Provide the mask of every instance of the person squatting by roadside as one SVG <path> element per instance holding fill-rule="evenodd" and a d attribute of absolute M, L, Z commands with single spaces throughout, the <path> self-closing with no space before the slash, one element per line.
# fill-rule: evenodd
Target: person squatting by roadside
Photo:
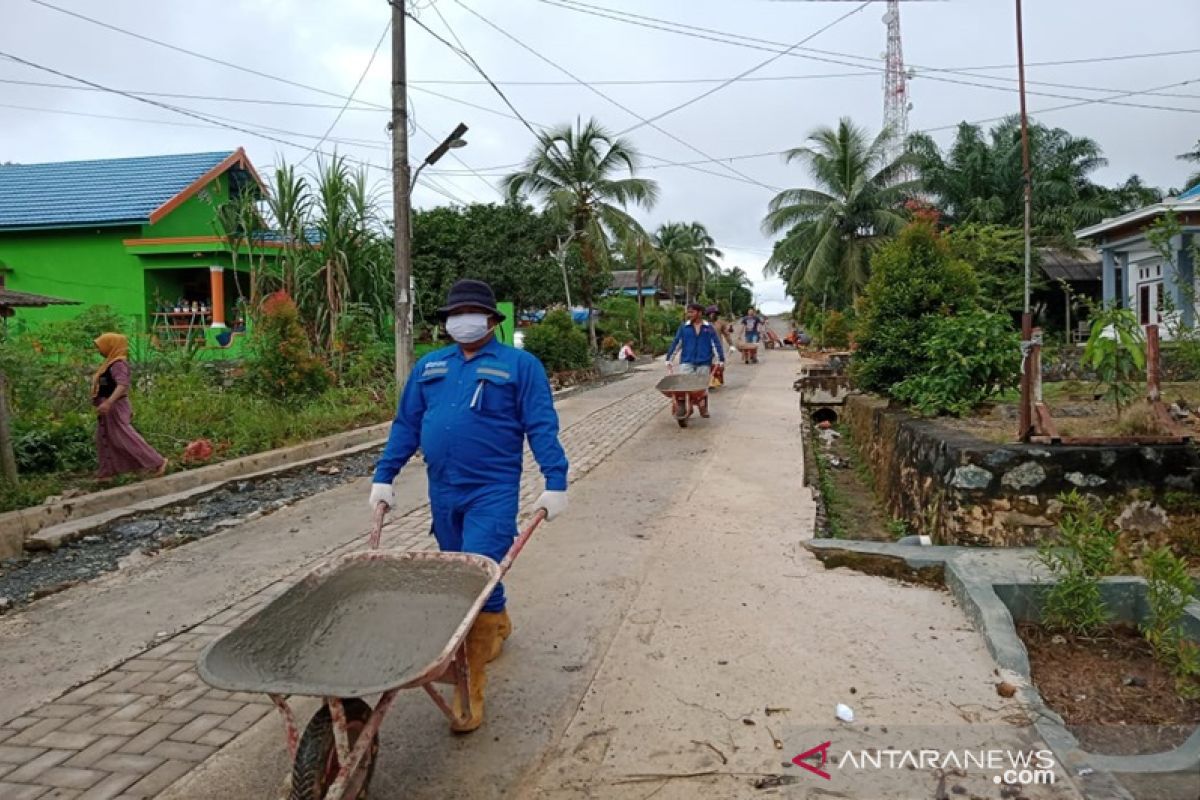
<path fill-rule="evenodd" d="M 680 374 L 710 373 L 716 369 L 724 369 L 724 353 L 719 335 L 714 327 L 703 318 L 704 307 L 697 303 L 690 303 L 687 307 L 687 318 L 680 326 L 665 356 L 667 367 L 671 371 L 673 358 L 677 350 L 680 354 Z M 707 392 L 699 407 L 701 417 L 707 418 L 709 414 Z"/>
<path fill-rule="evenodd" d="M 381 502 L 394 508 L 393 480 L 420 447 L 426 463 L 434 535 L 441 551 L 477 553 L 500 563 L 516 537 L 524 442 L 527 438 L 545 480 L 545 491 L 534 504 L 552 520 L 567 509 L 568 460 L 558 438 L 559 424 L 548 379 L 541 363 L 533 355 L 498 342 L 492 330 L 504 320 L 490 286 L 482 281 L 460 279 L 450 290 L 446 305 L 437 311 L 455 344 L 429 354 L 417 362 L 404 388 L 386 447 L 377 465 L 370 494 L 371 509 Z M 450 724 L 453 731 L 463 733 L 477 729 L 483 721 L 487 663 L 498 657 L 513 628 L 507 612 L 504 585 L 498 585 L 483 607 L 466 639 L 470 697 L 464 699 L 456 687 L 452 706 L 457 718 L 466 713 L 466 722 Z"/>

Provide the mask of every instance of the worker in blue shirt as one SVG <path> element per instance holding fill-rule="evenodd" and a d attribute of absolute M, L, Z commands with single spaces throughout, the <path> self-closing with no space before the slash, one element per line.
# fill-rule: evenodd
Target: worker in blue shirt
<path fill-rule="evenodd" d="M 687 307 L 687 318 L 680 326 L 665 356 L 668 369 L 672 369 L 672 361 L 677 350 L 680 354 L 680 374 L 710 373 L 715 367 L 724 368 L 724 353 L 719 334 L 713 326 L 703 318 L 705 308 L 698 303 L 690 303 Z M 699 406 L 701 417 L 709 416 L 706 394 Z"/>
<path fill-rule="evenodd" d="M 559 424 L 544 367 L 533 355 L 497 342 L 492 329 L 506 318 L 497 310 L 493 290 L 483 281 L 459 280 L 450 290 L 447 303 L 438 313 L 455 344 L 420 358 L 406 383 L 384 452 L 377 465 L 370 494 L 371 509 L 381 502 L 394 507 L 393 480 L 419 447 L 426 463 L 434 534 L 442 551 L 475 553 L 501 562 L 515 539 L 524 445 L 526 438 L 545 478 L 545 490 L 534 505 L 552 519 L 566 510 L 568 462 L 558 438 Z M 483 607 L 466 639 L 470 691 L 467 699 L 456 689 L 453 706 L 457 720 L 450 725 L 455 732 L 472 732 L 482 723 L 486 664 L 498 656 L 512 630 L 502 585 L 498 585 Z"/>

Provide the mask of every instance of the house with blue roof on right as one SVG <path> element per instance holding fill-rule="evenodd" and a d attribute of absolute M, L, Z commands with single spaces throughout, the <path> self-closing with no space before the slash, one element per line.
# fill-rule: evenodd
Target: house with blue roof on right
<path fill-rule="evenodd" d="M 1131 309 L 1142 326 L 1167 322 L 1162 331 L 1163 338 L 1170 338 L 1171 328 L 1196 326 L 1198 313 L 1197 300 L 1200 296 L 1196 273 L 1196 255 L 1200 245 L 1200 185 L 1180 195 L 1076 231 L 1076 238 L 1100 251 L 1102 263 L 1102 299 L 1107 304 Z M 1156 223 L 1171 214 L 1178 223 L 1178 231 L 1164 247 L 1154 245 L 1148 235 Z"/>
<path fill-rule="evenodd" d="M 264 186 L 244 150 L 37 164 L 0 165 L 0 287 L 78 301 L 81 306 L 51 306 L 20 311 L 16 322 L 25 325 L 71 317 L 89 305 L 108 305 L 128 320 L 130 329 L 152 335 L 160 344 L 228 346 L 234 338 L 238 298 L 249 294 L 250 264 L 274 264 L 285 246 L 280 237 L 261 232 L 227 232 L 222 224 L 221 207 L 248 191 L 262 197 Z"/>

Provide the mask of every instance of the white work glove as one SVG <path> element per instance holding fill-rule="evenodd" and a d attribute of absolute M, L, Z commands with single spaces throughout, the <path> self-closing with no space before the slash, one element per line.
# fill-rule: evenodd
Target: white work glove
<path fill-rule="evenodd" d="M 535 504 L 535 510 L 545 510 L 547 520 L 551 520 L 560 514 L 566 511 L 568 506 L 567 491 L 548 491 L 543 492 Z"/>
<path fill-rule="evenodd" d="M 391 509 L 395 506 L 395 498 L 392 484 L 388 483 L 373 483 L 371 487 L 369 505 L 373 512 L 376 510 L 378 503 L 383 502 Z"/>

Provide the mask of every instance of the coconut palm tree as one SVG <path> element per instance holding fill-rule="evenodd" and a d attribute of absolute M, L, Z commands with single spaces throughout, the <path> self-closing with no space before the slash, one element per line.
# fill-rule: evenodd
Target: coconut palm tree
<path fill-rule="evenodd" d="M 841 118 L 836 128 L 820 127 L 809 136 L 809 146 L 791 149 L 785 153 L 785 162 L 805 161 L 818 188 L 795 188 L 780 192 L 770 203 L 762 227 L 769 235 L 787 231 L 765 267 L 764 274 L 784 276 L 792 296 L 823 287 L 835 286 L 847 295 L 856 295 L 868 281 L 870 255 L 880 242 L 898 232 L 906 220 L 901 204 L 918 188 L 915 182 L 903 180 L 912 160 L 906 155 L 892 158 L 889 154 L 894 137 L 886 128 L 873 138 L 847 118 Z"/>
<path fill-rule="evenodd" d="M 636 177 L 641 155 L 628 140 L 616 137 L 591 118 L 585 123 L 580 120 L 541 133 L 533 150 L 521 169 L 503 179 L 503 186 L 512 199 L 528 196 L 539 200 L 545 209 L 562 220 L 587 267 L 582 289 L 584 303 L 591 310 L 597 288 L 602 286 L 603 273 L 609 268 L 610 243 L 639 225 L 625 210 L 630 204 L 650 209 L 657 198 L 659 188 L 654 180 Z M 596 349 L 595 325 L 589 314 L 589 332 L 592 348 Z"/>
<path fill-rule="evenodd" d="M 703 268 L 700 256 L 695 246 L 694 237 L 686 224 L 675 222 L 661 224 L 651 238 L 651 244 L 656 255 L 656 269 L 666 291 L 673 296 L 677 286 L 684 286 L 688 302 L 690 302 L 690 292 L 688 288 Z"/>
<path fill-rule="evenodd" d="M 723 253 L 715 247 L 715 241 L 702 223 L 696 222 L 687 223 L 669 222 L 661 225 L 651 238 L 651 242 L 657 254 L 658 273 L 662 278 L 665 288 L 672 293 L 677 286 L 683 286 L 688 303 L 699 294 L 707 279 L 720 273 L 720 264 L 716 259 L 723 257 Z"/>
<path fill-rule="evenodd" d="M 687 226 L 699 259 L 701 267 L 700 273 L 694 277 L 697 295 L 707 279 L 719 275 L 722 267 L 717 259 L 724 258 L 723 252 L 716 247 L 714 238 L 710 235 L 705 226 L 699 222 L 692 222 Z"/>

